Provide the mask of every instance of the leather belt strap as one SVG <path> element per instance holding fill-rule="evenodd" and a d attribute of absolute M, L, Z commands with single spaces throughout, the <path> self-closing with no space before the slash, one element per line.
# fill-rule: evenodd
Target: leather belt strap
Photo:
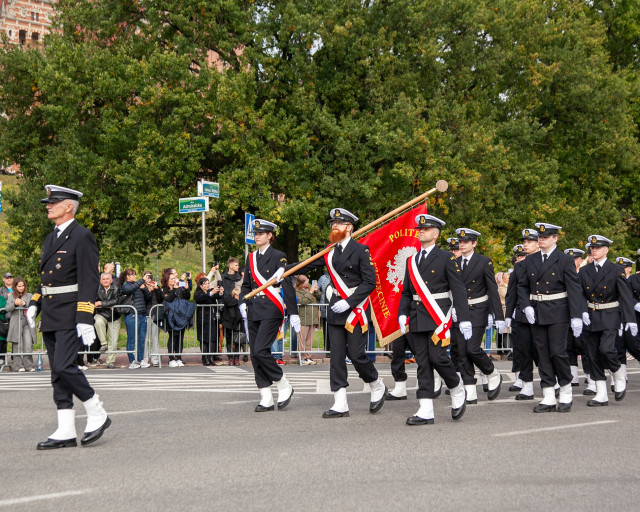
<path fill-rule="evenodd" d="M 548 301 L 560 299 L 569 297 L 567 291 L 559 293 L 553 294 L 530 294 L 530 300 L 541 301 Z"/>
<path fill-rule="evenodd" d="M 446 299 L 451 299 L 452 297 L 450 290 L 449 292 L 445 292 L 432 294 L 433 299 L 437 300 Z M 413 296 L 413 300 L 417 301 L 421 301 L 421 299 L 419 295 L 414 294 Z"/>
<path fill-rule="evenodd" d="M 470 299 L 468 299 L 468 304 L 471 305 L 472 305 L 488 301 L 488 295 L 484 295 L 484 296 L 476 298 Z"/>
<path fill-rule="evenodd" d="M 597 303 L 587 302 L 587 304 L 590 309 L 597 310 L 601 310 L 614 308 L 619 306 L 619 301 L 614 301 L 616 302 L 604 303 Z"/>
<path fill-rule="evenodd" d="M 74 285 L 58 286 L 53 287 L 51 286 L 41 286 L 42 295 L 51 295 L 67 293 L 76 292 L 78 291 L 78 284 L 72 284 Z"/>

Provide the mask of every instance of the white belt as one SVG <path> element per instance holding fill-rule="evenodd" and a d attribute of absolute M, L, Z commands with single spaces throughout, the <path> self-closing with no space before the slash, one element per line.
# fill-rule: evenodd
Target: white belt
<path fill-rule="evenodd" d="M 488 301 L 488 295 L 484 295 L 484 296 L 472 299 L 468 299 L 468 304 L 471 305 L 472 305 Z"/>
<path fill-rule="evenodd" d="M 331 284 L 327 286 L 325 293 L 327 301 L 330 301 L 334 293 L 338 292 L 334 289 L 333 284 Z M 348 293 L 348 296 L 350 296 L 354 293 L 357 288 L 357 285 L 356 287 L 350 288 L 347 289 Z"/>
<path fill-rule="evenodd" d="M 42 295 L 52 295 L 65 293 L 78 292 L 78 284 L 72 284 L 74 285 L 58 286 L 54 287 L 50 286 L 42 286 L 41 289 Z"/>
<path fill-rule="evenodd" d="M 564 292 L 553 294 L 541 294 L 535 295 L 537 294 L 531 294 L 530 296 L 530 300 L 541 301 L 548 301 L 560 299 L 568 297 L 568 293 L 566 291 Z"/>
<path fill-rule="evenodd" d="M 450 290 L 449 292 L 445 292 L 432 294 L 432 298 L 435 300 L 447 299 L 451 299 L 452 297 Z M 421 299 L 419 295 L 413 295 L 413 300 L 417 301 L 421 301 Z"/>
<path fill-rule="evenodd" d="M 614 308 L 619 306 L 619 301 L 614 301 L 616 302 L 604 303 L 597 303 L 587 302 L 588 307 L 594 310 L 598 310 L 609 309 Z"/>

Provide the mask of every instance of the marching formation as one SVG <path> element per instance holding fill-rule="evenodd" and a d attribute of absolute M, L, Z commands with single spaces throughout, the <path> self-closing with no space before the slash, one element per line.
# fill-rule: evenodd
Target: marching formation
<path fill-rule="evenodd" d="M 578 385 L 578 355 L 589 383 L 583 394 L 592 396 L 587 406 L 608 406 L 606 370 L 610 373 L 615 401 L 625 398 L 627 351 L 640 360 L 637 320 L 640 315 L 640 273 L 630 275 L 633 262 L 627 258 L 607 259 L 612 240 L 600 235 L 590 235 L 586 252 L 573 247 L 560 252 L 557 245 L 560 226 L 542 222 L 522 231 L 521 243 L 513 247 L 515 262 L 506 294 L 506 314 L 502 307 L 491 259 L 476 252 L 480 232 L 465 227 L 456 229 L 457 237 L 447 239 L 447 251 L 435 245 L 446 222 L 434 216 L 421 213 L 414 218 L 420 250 L 408 257 L 397 315 L 400 336 L 394 343 L 392 370 L 396 387 L 389 392 L 365 350 L 371 322 L 370 296 L 376 288 L 376 272 L 369 248 L 352 238 L 358 218 L 344 208 L 333 208 L 329 215 L 329 244 L 325 250 L 301 264 L 288 264 L 286 255 L 272 247 L 277 225 L 261 218 L 254 221 L 256 251 L 248 255 L 239 308 L 249 340 L 252 365 L 260 397 L 256 413 L 285 409 L 295 391 L 268 349 L 284 327 L 286 315 L 296 333 L 301 326 L 293 285 L 286 277 L 295 270 L 303 274 L 325 266 L 331 281 L 328 290 L 327 335 L 330 342 L 330 384 L 335 400 L 323 418 L 349 417 L 347 356 L 360 377 L 371 389 L 369 412 L 377 413 L 387 400 L 407 400 L 404 349 L 409 348 L 418 362 L 418 411 L 406 420 L 407 425 L 426 425 L 435 423 L 433 401 L 440 396 L 443 380 L 451 400 L 451 419 L 460 421 L 468 405 L 477 403 L 476 367 L 483 375 L 483 390 L 490 402 L 501 394 L 502 377 L 480 345 L 486 329 L 494 325 L 500 333 L 513 332 L 513 370 L 518 378 L 508 391 L 517 392 L 514 400 L 534 400 L 533 369 L 538 366 L 543 399 L 533 409 L 535 413 L 572 411 L 572 387 Z M 43 450 L 77 445 L 73 395 L 81 400 L 88 414 L 82 445 L 94 443 L 112 423 L 100 400 L 75 362 L 80 344 L 91 345 L 95 334 L 92 323 L 98 275 L 98 247 L 92 234 L 74 220 L 82 192 L 47 184 L 46 215 L 57 227 L 45 240 L 40 263 L 41 281 L 25 315 L 30 326 L 35 327 L 35 318 L 41 311 L 41 328 L 50 363 L 54 400 L 58 413 L 58 429 L 37 447 Z M 271 387 L 275 382 L 279 394 L 275 403 Z"/>

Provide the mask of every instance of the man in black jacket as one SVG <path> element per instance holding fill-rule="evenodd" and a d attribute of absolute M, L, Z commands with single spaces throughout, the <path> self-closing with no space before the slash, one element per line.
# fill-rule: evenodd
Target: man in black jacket
<path fill-rule="evenodd" d="M 120 299 L 120 295 L 118 287 L 113 282 L 112 274 L 108 273 L 102 273 L 100 277 L 100 285 L 98 288 L 95 305 L 96 310 L 94 315 L 95 329 L 101 344 L 100 349 L 100 353 L 109 350 L 106 361 L 108 369 L 114 368 L 115 364 L 117 346 L 121 322 L 120 315 L 116 310 L 111 308 L 119 303 Z M 107 346 L 107 333 L 109 341 Z"/>
<path fill-rule="evenodd" d="M 453 340 L 456 345 L 460 359 L 460 369 L 465 386 L 467 404 L 477 403 L 476 381 L 474 364 L 488 379 L 488 399 L 493 400 L 497 398 L 500 392 L 502 377 L 487 354 L 482 350 L 482 340 L 488 326 L 493 325 L 494 321 L 500 333 L 504 332 L 504 317 L 492 261 L 487 257 L 476 253 L 475 249 L 480 232 L 467 228 L 458 228 L 456 231 L 462 255 L 457 261 L 461 271 L 461 276 L 467 293 L 470 317 L 473 329 L 471 339 L 467 340 L 457 331 L 453 330 Z"/>

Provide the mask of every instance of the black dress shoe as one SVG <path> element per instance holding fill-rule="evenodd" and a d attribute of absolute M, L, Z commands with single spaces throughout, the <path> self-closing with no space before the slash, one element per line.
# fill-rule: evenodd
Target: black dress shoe
<path fill-rule="evenodd" d="M 515 396 L 515 400 L 523 401 L 524 400 L 532 400 L 534 399 L 534 395 L 528 395 L 520 393 L 519 394 Z"/>
<path fill-rule="evenodd" d="M 341 412 L 335 411 L 331 409 L 330 410 L 323 412 L 323 418 L 334 418 L 345 417 L 349 417 L 349 411 Z"/>
<path fill-rule="evenodd" d="M 274 405 L 269 406 L 267 407 L 263 406 L 260 404 L 258 404 L 255 408 L 255 412 L 262 412 L 271 411 L 275 409 Z"/>
<path fill-rule="evenodd" d="M 434 392 L 433 399 L 436 399 L 440 397 L 442 392 L 442 386 L 437 390 L 439 391 Z"/>
<path fill-rule="evenodd" d="M 445 395 L 450 396 L 450 391 L 447 387 L 447 389 L 445 389 Z"/>
<path fill-rule="evenodd" d="M 488 391 L 488 393 L 487 397 L 489 401 L 495 400 L 499 395 L 501 390 L 501 386 L 503 379 L 502 375 L 500 373 L 500 382 L 498 386 L 494 389 L 490 391 Z"/>
<path fill-rule="evenodd" d="M 572 382 L 571 385 L 573 387 L 578 387 L 580 385 L 579 382 L 575 383 Z"/>
<path fill-rule="evenodd" d="M 533 408 L 534 413 L 556 412 L 556 406 L 554 405 L 550 405 L 540 404 Z"/>
<path fill-rule="evenodd" d="M 611 392 L 615 392 L 615 385 L 612 384 L 610 387 L 611 388 Z"/>
<path fill-rule="evenodd" d="M 406 400 L 407 400 L 407 395 L 399 397 L 394 395 L 389 392 L 385 394 L 385 400 L 393 401 Z"/>
<path fill-rule="evenodd" d="M 614 392 L 615 400 L 618 401 L 622 401 L 626 394 L 626 389 L 621 392 Z"/>
<path fill-rule="evenodd" d="M 452 419 L 455 420 L 459 420 L 464 414 L 466 410 L 466 403 L 462 403 L 464 404 L 460 407 L 456 409 L 452 409 Z"/>
<path fill-rule="evenodd" d="M 37 450 L 45 450 L 62 448 L 67 447 L 76 447 L 77 443 L 76 438 L 69 439 L 65 440 L 58 440 L 49 438 L 45 441 L 37 443 Z"/>
<path fill-rule="evenodd" d="M 522 389 L 523 388 L 515 385 L 511 385 L 508 389 L 508 391 L 513 392 L 520 392 Z"/>
<path fill-rule="evenodd" d="M 81 439 L 81 444 L 84 446 L 92 443 L 98 440 L 103 434 L 106 429 L 111 425 L 111 419 L 107 416 L 105 423 L 100 427 L 93 432 L 89 432 L 84 434 Z"/>
<path fill-rule="evenodd" d="M 375 402 L 370 402 L 370 413 L 375 413 L 379 411 L 383 405 L 385 401 L 385 397 L 388 391 L 386 385 L 385 387 L 384 394 L 383 394 L 381 399 Z"/>
<path fill-rule="evenodd" d="M 413 425 L 411 426 L 419 425 L 434 424 L 434 419 L 425 419 L 418 416 L 413 416 L 408 418 L 407 417 L 406 424 L 409 425 Z"/>
<path fill-rule="evenodd" d="M 586 396 L 592 396 L 596 395 L 596 392 L 592 390 L 588 389 L 586 389 L 583 391 L 583 395 Z"/>
<path fill-rule="evenodd" d="M 293 388 L 292 387 L 291 395 L 286 400 L 277 403 L 278 407 L 279 410 L 284 409 L 289 403 L 292 397 L 294 392 Z"/>
<path fill-rule="evenodd" d="M 555 390 L 555 398 L 558 399 L 559 397 L 560 391 L 559 393 L 559 388 Z"/>
<path fill-rule="evenodd" d="M 474 400 L 465 400 L 466 404 L 471 404 L 469 405 L 477 404 L 477 399 L 472 399 Z"/>
<path fill-rule="evenodd" d="M 587 406 L 593 407 L 602 406 L 608 406 L 608 401 L 602 402 L 597 401 L 592 399 L 587 402 Z"/>
<path fill-rule="evenodd" d="M 570 412 L 572 406 L 572 402 L 568 402 L 570 403 L 558 403 L 557 408 L 557 412 L 563 413 Z"/>
<path fill-rule="evenodd" d="M 483 389 L 483 392 L 487 393 L 489 391 L 488 384 L 484 384 L 482 385 Z"/>

